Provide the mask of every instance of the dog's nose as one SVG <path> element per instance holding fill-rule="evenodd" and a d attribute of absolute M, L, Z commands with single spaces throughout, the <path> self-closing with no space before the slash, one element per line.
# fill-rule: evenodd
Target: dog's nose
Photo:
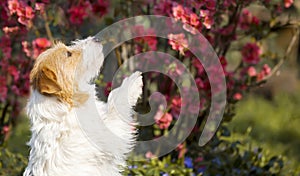
<path fill-rule="evenodd" d="M 95 37 L 93 37 L 93 41 L 98 43 L 102 41 L 98 38 L 96 37 Z"/>

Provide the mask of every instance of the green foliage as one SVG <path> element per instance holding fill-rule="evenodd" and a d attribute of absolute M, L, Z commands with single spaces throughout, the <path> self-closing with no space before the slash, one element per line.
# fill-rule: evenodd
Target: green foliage
<path fill-rule="evenodd" d="M 23 171 L 27 164 L 27 158 L 26 158 L 20 154 L 16 154 L 9 151 L 8 149 L 0 147 L 0 175 L 3 176 L 21 176 Z"/>
<path fill-rule="evenodd" d="M 192 169 L 188 168 L 185 167 L 183 159 L 173 160 L 173 162 L 170 155 L 166 156 L 168 157 L 165 157 L 161 160 L 157 159 L 153 159 L 146 161 L 137 162 L 137 161 L 133 162 L 129 162 L 129 167 L 125 170 L 123 174 L 126 175 L 142 176 L 146 175 L 157 176 L 164 175 L 164 174 L 169 176 L 173 175 L 180 176 L 187 176 L 192 175 Z"/>
<path fill-rule="evenodd" d="M 277 93 L 274 97 L 273 101 L 270 101 L 258 96 L 248 96 L 248 98 L 238 104 L 237 109 L 237 118 L 229 124 L 229 128 L 234 134 L 234 138 L 242 138 L 251 141 L 254 145 L 258 145 L 264 148 L 268 153 L 275 154 L 281 153 L 284 157 L 285 165 L 284 169 L 285 171 L 285 175 L 291 175 L 297 167 L 297 173 L 300 174 L 300 158 L 299 154 L 300 150 L 300 141 L 299 143 L 300 131 L 299 125 L 300 121 L 300 111 L 299 107 L 300 101 L 300 96 L 297 94 Z"/>

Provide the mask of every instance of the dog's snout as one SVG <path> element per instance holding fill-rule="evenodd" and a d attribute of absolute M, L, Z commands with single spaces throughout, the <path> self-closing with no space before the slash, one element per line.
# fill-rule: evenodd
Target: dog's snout
<path fill-rule="evenodd" d="M 99 43 L 101 40 L 99 38 L 95 37 L 93 37 L 93 41 Z"/>

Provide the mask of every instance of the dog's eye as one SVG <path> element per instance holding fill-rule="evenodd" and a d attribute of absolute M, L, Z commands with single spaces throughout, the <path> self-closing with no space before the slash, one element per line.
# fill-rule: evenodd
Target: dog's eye
<path fill-rule="evenodd" d="M 67 57 L 71 57 L 72 55 L 73 54 L 69 51 L 67 51 Z"/>

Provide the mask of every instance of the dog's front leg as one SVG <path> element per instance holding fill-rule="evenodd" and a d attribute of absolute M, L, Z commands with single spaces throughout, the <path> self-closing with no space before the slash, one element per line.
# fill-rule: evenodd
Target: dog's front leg
<path fill-rule="evenodd" d="M 124 79 L 122 85 L 111 92 L 108 98 L 108 112 L 117 115 L 122 120 L 126 122 L 132 122 L 132 111 L 133 113 L 132 107 L 135 106 L 138 99 L 141 96 L 142 92 L 142 85 L 143 87 L 142 77 L 140 72 L 135 72 L 130 76 Z"/>
<path fill-rule="evenodd" d="M 104 120 L 105 125 L 110 131 L 114 133 L 114 137 L 117 137 L 123 140 L 122 144 L 116 144 L 119 149 L 113 153 L 117 152 L 120 157 L 129 152 L 130 152 L 134 143 L 136 132 L 134 126 L 133 126 L 135 122 L 132 117 L 133 113 L 133 109 L 132 108 L 136 103 L 138 99 L 142 93 L 142 85 L 143 87 L 142 77 L 140 72 L 134 72 L 129 78 L 125 78 L 121 86 L 113 90 L 108 97 L 108 101 L 106 105 L 106 112 Z"/>

